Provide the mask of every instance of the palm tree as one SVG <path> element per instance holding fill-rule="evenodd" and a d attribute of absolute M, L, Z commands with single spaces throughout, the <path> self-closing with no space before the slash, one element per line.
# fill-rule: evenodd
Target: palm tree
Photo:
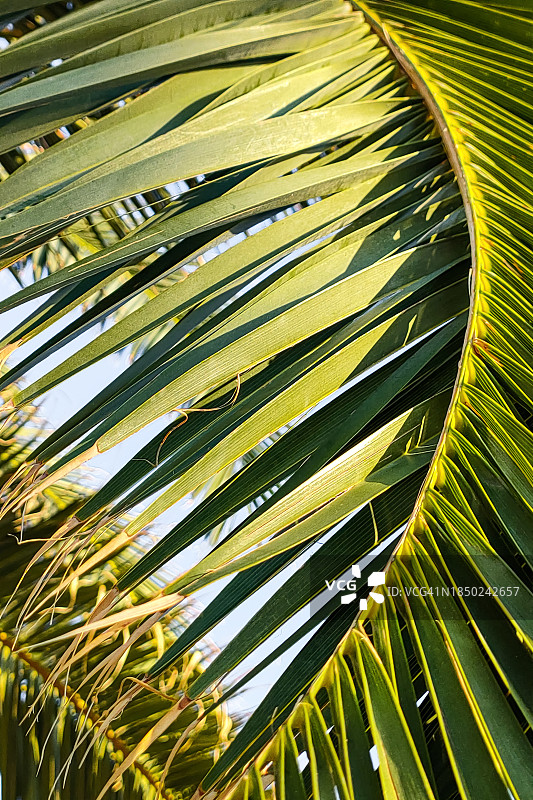
<path fill-rule="evenodd" d="M 26 601 L 21 619 L 28 626 L 60 596 L 175 503 L 196 492 L 198 502 L 169 533 L 131 565 L 72 632 L 50 679 L 58 682 L 81 651 L 97 659 L 101 643 L 125 626 L 118 605 L 166 563 L 216 529 L 219 538 L 191 569 L 137 600 L 128 618 L 129 630 L 143 630 L 194 594 L 226 578 L 220 593 L 146 672 L 108 708 L 96 728 L 105 731 L 219 622 L 253 602 L 253 614 L 199 678 L 166 710 L 104 785 L 100 797 L 187 714 L 204 721 L 201 698 L 256 652 L 256 664 L 222 695 L 229 696 L 290 649 L 291 657 L 279 679 L 199 785 L 194 798 L 478 799 L 530 798 L 533 784 L 531 662 L 533 604 L 530 548 L 532 449 L 530 172 L 531 108 L 530 8 L 524 0 L 480 4 L 472 0 L 375 0 L 351 5 L 340 0 L 100 0 L 48 23 L 37 14 L 17 32 L 16 12 L 28 20 L 28 2 L 0 4 L 16 41 L 0 54 L 5 179 L 0 185 L 0 257 L 7 268 L 38 255 L 45 271 L 0 304 L 3 311 L 46 298 L 0 342 L 4 358 L 29 345 L 1 382 L 3 390 L 89 327 L 107 323 L 91 342 L 4 401 L 5 418 L 84 369 L 133 343 L 137 358 L 104 389 L 33 449 L 13 477 L 3 513 L 13 513 L 82 465 L 159 419 L 167 425 L 55 531 L 50 582 Z M 382 584 L 354 599 L 328 590 L 353 567 L 358 583 Z M 78 558 L 70 572 L 60 572 L 58 554 Z M 120 526 L 96 553 L 99 531 Z M 142 502 L 146 505 L 123 526 L 117 521 Z M 59 332 L 50 326 L 81 306 Z M 179 763 L 189 740 L 185 735 L 173 754 Z"/>
<path fill-rule="evenodd" d="M 83 620 L 87 620 L 97 599 L 144 551 L 141 541 L 124 546 L 110 560 L 87 572 L 82 580 L 69 586 L 68 597 L 57 598 L 52 618 L 44 617 L 19 626 L 18 619 L 31 592 L 44 581 L 55 554 L 53 547 L 29 569 L 18 589 L 12 594 L 30 559 L 90 495 L 85 477 L 60 481 L 53 489 L 35 497 L 25 511 L 3 517 L 0 529 L 3 575 L 0 602 L 4 608 L 0 636 L 0 770 L 3 798 L 96 798 L 117 764 L 122 763 L 158 716 L 169 708 L 169 695 L 182 697 L 188 685 L 202 675 L 206 665 L 206 651 L 197 648 L 182 656 L 129 711 L 114 729 L 108 729 L 104 741 L 92 742 L 93 731 L 120 693 L 121 685 L 133 672 L 148 671 L 165 649 L 173 644 L 191 616 L 184 607 L 138 637 L 117 633 L 85 658 L 72 662 L 66 681 L 52 680 L 53 665 L 61 658 L 64 637 Z M 168 758 L 186 728 L 197 716 L 182 717 L 169 736 L 159 740 L 148 755 L 135 762 L 109 796 L 130 800 L 160 796 L 170 799 L 190 797 L 199 781 L 227 745 L 232 731 L 232 720 L 219 702 L 220 692 L 214 691 L 204 701 L 209 712 L 180 762 Z M 6 426 L 0 448 L 0 487 L 8 487 L 9 480 L 31 444 L 40 439 L 44 430 L 35 407 L 18 413 Z M 153 593 L 164 576 L 159 575 L 128 595 L 124 609 Z M 107 659 L 107 675 L 96 696 L 88 692 L 91 673 Z M 100 545 L 117 530 L 112 526 L 99 541 Z M 28 714 L 36 702 L 34 717 Z M 162 786 L 165 771 L 167 789 Z M 122 651 L 117 659 L 117 644 Z"/>

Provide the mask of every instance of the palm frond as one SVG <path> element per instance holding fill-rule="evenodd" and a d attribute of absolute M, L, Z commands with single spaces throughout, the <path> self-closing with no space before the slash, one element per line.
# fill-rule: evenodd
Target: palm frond
<path fill-rule="evenodd" d="M 266 797 L 264 787 L 275 781 L 276 797 L 424 797 L 528 797 L 531 790 L 531 692 L 527 675 L 531 675 L 531 568 L 529 525 L 531 514 L 531 385 L 524 370 L 530 347 L 530 235 L 526 220 L 530 210 L 524 146 L 531 135 L 530 115 L 522 102 L 524 86 L 532 72 L 523 71 L 528 39 L 520 36 L 522 8 L 482 9 L 466 3 L 425 4 L 414 9 L 407 4 L 370 2 L 368 15 L 433 111 L 461 185 L 474 250 L 470 317 L 453 396 L 435 456 L 400 544 L 387 568 L 387 597 L 381 605 L 373 599 L 309 691 L 239 785 L 225 797 Z M 210 786 L 223 776 L 229 765 L 221 763 L 204 785 Z M 379 783 L 370 757 L 376 749 Z"/>
<path fill-rule="evenodd" d="M 141 193 L 165 188 L 179 196 L 121 239 L 38 280 L 0 303 L 3 311 L 53 293 L 0 343 L 7 356 L 78 305 L 104 296 L 7 373 L 2 389 L 89 326 L 125 308 L 92 342 L 5 401 L 5 414 L 32 401 L 90 365 L 166 326 L 166 333 L 77 414 L 33 449 L 13 481 L 5 512 L 11 514 L 85 462 L 168 414 L 167 425 L 67 521 L 63 531 L 85 543 L 143 501 L 144 509 L 103 546 L 106 559 L 170 506 L 203 489 L 205 496 L 168 534 L 117 578 L 116 586 L 96 605 L 94 627 L 82 625 L 54 680 L 80 646 L 97 658 L 97 632 L 123 625 L 116 606 L 183 550 L 228 522 L 217 545 L 163 590 L 170 606 L 228 576 L 232 579 L 143 676 L 151 684 L 232 611 L 263 589 L 262 606 L 190 687 L 182 713 L 281 629 L 281 643 L 225 694 L 231 694 L 295 643 L 302 647 L 232 743 L 202 781 L 197 797 L 476 798 L 480 785 L 493 798 L 527 798 L 531 782 L 530 712 L 531 583 L 528 535 L 531 506 L 530 339 L 526 324 L 531 312 L 527 177 L 530 112 L 522 94 L 528 85 L 525 10 L 517 3 L 486 7 L 459 0 L 369 3 L 364 15 L 337 1 L 271 3 L 267 0 L 169 4 L 102 1 L 26 37 L 0 55 L 0 71 L 20 80 L 0 95 L 0 109 L 13 136 L 55 129 L 62 120 L 132 99 L 31 160 L 0 184 L 0 258 L 7 267 L 91 215 Z M 363 581 L 386 568 L 387 597 L 361 611 L 324 589 L 362 560 Z M 49 576 L 64 589 L 89 571 L 81 562 L 66 578 L 55 568 Z M 170 275 L 180 277 L 138 306 L 126 304 Z M 307 606 L 309 620 L 289 635 L 284 625 Z M 483 588 L 488 596 L 457 593 L 463 586 Z M 24 610 L 28 625 L 39 609 L 34 600 Z M 152 739 L 167 725 L 168 715 L 152 725 Z M 268 587 L 285 570 L 285 581 L 271 596 Z M 138 621 L 157 606 L 139 603 Z M 49 68 L 62 43 L 64 62 Z M 372 767 L 371 747 L 376 746 L 380 772 Z"/>

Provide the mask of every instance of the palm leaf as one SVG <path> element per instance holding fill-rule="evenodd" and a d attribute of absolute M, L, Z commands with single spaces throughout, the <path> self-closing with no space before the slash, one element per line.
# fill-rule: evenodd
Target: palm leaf
<path fill-rule="evenodd" d="M 336 2 L 180 4 L 170 17 L 164 3 L 133 4 L 142 15 L 134 26 L 129 2 L 112 9 L 105 0 L 43 28 L 0 56 L 5 76 L 36 70 L 0 95 L 0 109 L 14 138 L 31 124 L 43 132 L 125 97 L 132 100 L 34 158 L 1 185 L 0 258 L 7 267 L 86 218 L 142 192 L 175 186 L 176 199 L 122 239 L 41 278 L 0 303 L 4 311 L 54 292 L 1 342 L 7 356 L 82 302 L 90 308 L 6 374 L 4 388 L 90 325 L 126 309 L 89 344 L 7 400 L 4 412 L 23 406 L 105 356 L 156 332 L 165 333 L 82 410 L 35 448 L 15 477 L 4 511 L 10 514 L 84 463 L 161 418 L 168 424 L 71 517 L 63 531 L 84 540 L 143 501 L 146 506 L 87 563 L 65 577 L 51 575 L 65 589 L 175 503 L 210 486 L 195 508 L 125 573 L 96 609 L 97 627 L 80 626 L 77 641 L 97 656 L 92 632 L 120 622 L 115 605 L 177 555 L 224 523 L 225 534 L 209 552 L 163 591 L 171 604 L 231 575 L 231 581 L 149 670 L 152 682 L 231 612 L 285 571 L 286 580 L 186 692 L 191 704 L 281 629 L 283 642 L 228 691 L 229 695 L 294 643 L 301 649 L 201 785 L 196 796 L 352 798 L 475 797 L 527 798 L 531 781 L 530 721 L 531 575 L 527 530 L 531 507 L 530 336 L 523 321 L 531 312 L 527 181 L 529 128 L 526 10 L 518 3 L 483 8 L 472 2 L 369 3 L 362 14 Z M 385 567 L 389 595 L 361 612 L 324 593 L 324 587 L 366 556 L 363 580 Z M 183 268 L 188 275 L 137 305 L 124 305 Z M 290 635 L 284 625 L 307 606 L 310 620 Z M 46 67 L 61 40 L 69 57 L 58 67 Z M 28 624 L 51 595 L 25 607 Z M 170 723 L 168 715 L 153 725 L 151 739 Z M 463 586 L 482 588 L 486 595 L 458 594 Z M 379 762 L 377 777 L 369 754 L 375 745 Z M 82 31 L 91 31 L 91 47 L 84 49 Z"/>

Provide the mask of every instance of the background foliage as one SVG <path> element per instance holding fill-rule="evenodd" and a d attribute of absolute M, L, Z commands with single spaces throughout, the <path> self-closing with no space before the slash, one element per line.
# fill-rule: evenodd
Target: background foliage
<path fill-rule="evenodd" d="M 202 675 L 209 652 L 208 647 L 191 651 L 160 677 L 152 692 L 145 694 L 123 714 L 115 729 L 108 729 L 102 741 L 91 744 L 95 727 L 122 690 L 124 680 L 133 674 L 142 675 L 175 640 L 191 616 L 192 609 L 180 608 L 167 615 L 164 621 L 138 637 L 128 627 L 114 634 L 93 653 L 72 663 L 64 681 L 50 681 L 51 674 L 64 649 L 62 642 L 51 641 L 87 620 L 96 601 L 143 552 L 142 544 L 131 543 L 117 552 L 109 562 L 87 572 L 81 580 L 70 583 L 68 595 L 55 602 L 52 618 L 43 616 L 21 626 L 19 616 L 30 593 L 41 585 L 58 550 L 53 548 L 26 573 L 13 598 L 9 599 L 29 560 L 91 493 L 87 476 L 77 473 L 36 497 L 21 513 L 4 516 L 0 529 L 0 547 L 3 569 L 1 600 L 3 615 L 0 636 L 0 769 L 3 799 L 96 797 L 114 771 L 159 716 L 169 707 L 169 695 L 181 697 L 189 684 Z M 194 732 L 179 761 L 172 761 L 167 780 L 174 790 L 164 789 L 163 798 L 190 798 L 197 784 L 230 740 L 233 722 L 220 704 Z M 185 715 L 169 734 L 163 738 L 122 777 L 109 796 L 116 798 L 154 798 L 169 755 L 193 716 Z M 1 494 L 30 445 L 41 438 L 45 430 L 38 408 L 29 408 L 20 413 L 4 428 L 0 452 Z M 121 605 L 125 609 L 153 593 L 164 578 L 162 573 L 130 594 Z M 96 695 L 88 682 L 92 672 L 107 660 L 105 677 Z M 39 695 L 44 699 L 37 715 L 28 712 Z M 206 709 L 219 699 L 218 691 L 205 697 Z M 70 568 L 67 557 L 63 567 Z"/>

